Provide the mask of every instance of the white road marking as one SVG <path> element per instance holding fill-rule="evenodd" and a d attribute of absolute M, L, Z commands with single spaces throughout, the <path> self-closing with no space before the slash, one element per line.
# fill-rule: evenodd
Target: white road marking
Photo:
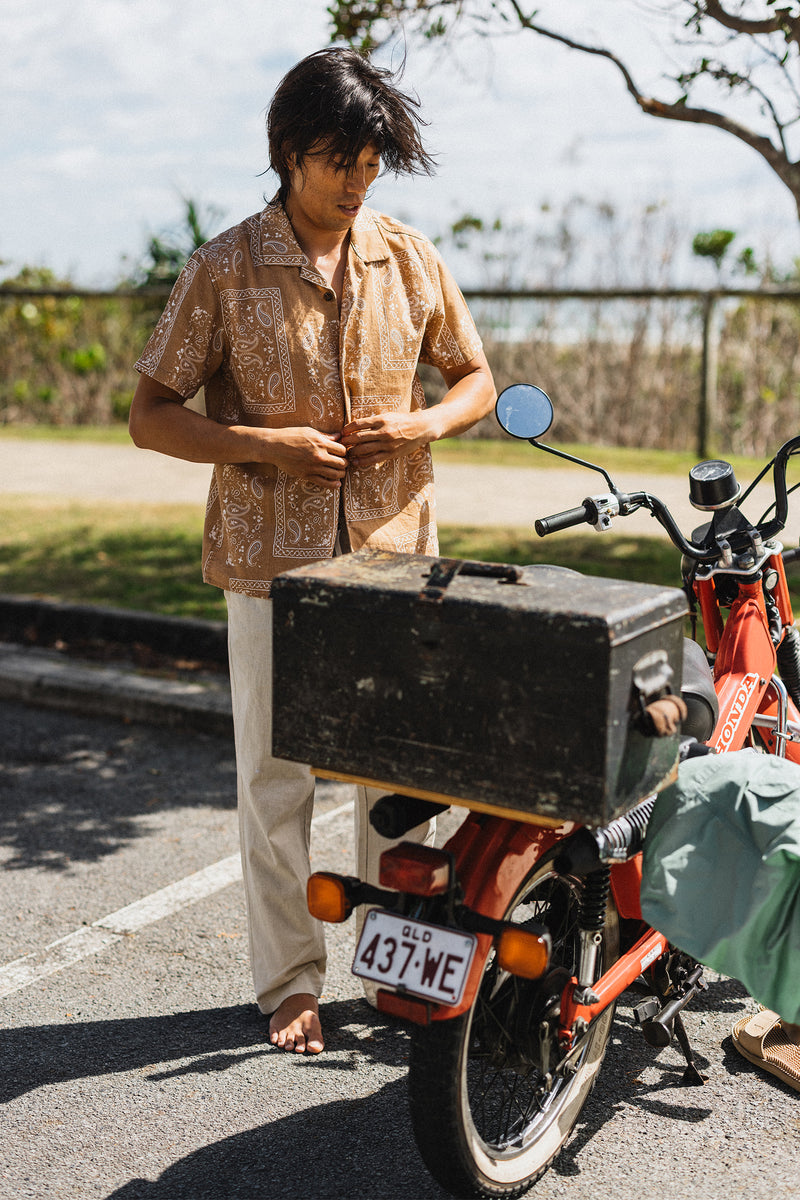
<path fill-rule="evenodd" d="M 39 951 L 34 951 L 0 968 L 0 998 L 7 996 L 105 949 L 150 924 L 169 916 L 241 879 L 242 875 L 240 855 L 236 853 L 161 889 L 59 939 Z M 355 807 L 351 800 L 313 818 L 312 829 L 318 828 Z"/>

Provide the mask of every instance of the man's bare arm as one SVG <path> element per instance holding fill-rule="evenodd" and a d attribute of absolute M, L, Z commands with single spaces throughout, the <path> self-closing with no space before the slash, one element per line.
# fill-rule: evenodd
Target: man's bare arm
<path fill-rule="evenodd" d="M 339 488 L 346 468 L 346 451 L 339 441 L 339 435 L 327 435 L 309 427 L 271 429 L 223 425 L 185 407 L 183 399 L 177 392 L 141 374 L 130 411 L 129 428 L 132 439 L 137 446 L 193 462 L 224 463 L 271 463 L 287 474 L 335 489 Z"/>
<path fill-rule="evenodd" d="M 457 368 L 441 372 L 449 389 L 439 404 L 418 412 L 407 413 L 385 412 L 351 421 L 343 430 L 342 441 L 353 467 L 368 467 L 388 460 L 430 442 L 457 435 L 467 430 L 490 411 L 496 397 L 494 382 L 486 356 L 482 352 L 473 359 Z"/>

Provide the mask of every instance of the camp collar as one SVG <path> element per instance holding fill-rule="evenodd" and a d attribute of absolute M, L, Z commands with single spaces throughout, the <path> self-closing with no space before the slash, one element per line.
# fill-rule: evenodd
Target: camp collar
<path fill-rule="evenodd" d="M 310 267 L 309 261 L 298 244 L 293 229 L 282 205 L 276 196 L 263 210 L 260 217 L 260 243 L 261 259 L 263 263 L 291 266 Z M 350 247 L 363 263 L 384 261 L 390 257 L 389 249 L 372 209 L 362 207 L 351 228 Z"/>

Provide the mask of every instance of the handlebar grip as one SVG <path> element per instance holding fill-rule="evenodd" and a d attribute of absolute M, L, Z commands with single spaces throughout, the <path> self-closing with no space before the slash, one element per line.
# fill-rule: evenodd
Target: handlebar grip
<path fill-rule="evenodd" d="M 590 518 L 589 506 L 585 503 L 579 507 L 536 520 L 534 528 L 537 534 L 541 537 L 588 522 Z"/>

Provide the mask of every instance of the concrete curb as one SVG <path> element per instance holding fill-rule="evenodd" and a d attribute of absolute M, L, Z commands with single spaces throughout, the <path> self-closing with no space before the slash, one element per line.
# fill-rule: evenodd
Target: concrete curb
<path fill-rule="evenodd" d="M 12 642 L 52 643 L 57 638 L 65 641 L 97 639 L 131 645 L 142 644 L 159 653 L 227 665 L 227 622 L 179 618 L 123 609 L 62 603 L 44 599 L 21 596 L 0 596 L 0 639 Z"/>
<path fill-rule="evenodd" d="M 227 662 L 225 622 L 185 621 L 126 611 L 67 605 L 16 597 L 0 597 L 0 630 L 5 641 L 0 641 L 0 699 L 53 709 L 171 727 L 189 728 L 218 736 L 231 737 L 233 733 L 229 679 L 226 672 L 176 672 L 167 677 L 122 664 L 92 663 L 63 655 L 57 651 L 19 643 L 24 639 L 101 639 L 124 645 L 138 643 L 156 651 L 216 663 Z"/>

